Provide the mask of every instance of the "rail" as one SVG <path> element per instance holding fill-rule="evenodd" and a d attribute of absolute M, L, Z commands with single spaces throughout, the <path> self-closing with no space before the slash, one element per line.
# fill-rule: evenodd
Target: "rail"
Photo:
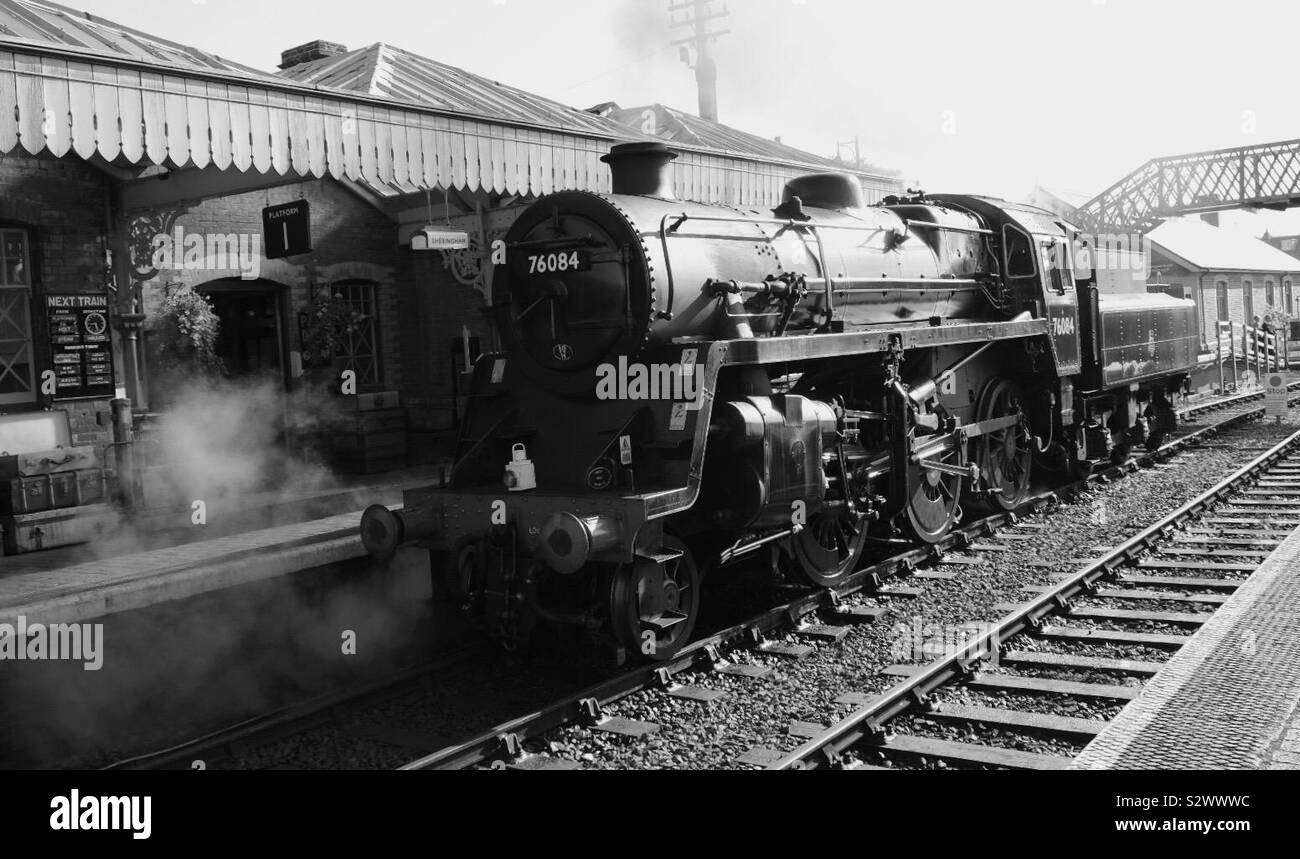
<path fill-rule="evenodd" d="M 1227 497 L 1242 484 L 1259 474 L 1300 445 L 1300 432 L 1296 432 L 1204 492 L 1135 535 L 995 624 L 992 628 L 970 639 L 953 653 L 935 661 L 867 703 L 835 725 L 824 730 L 767 767 L 772 770 L 801 769 L 838 762 L 842 754 L 861 742 L 884 737 L 884 724 L 925 701 L 936 690 L 972 673 L 989 654 L 1000 651 L 1006 641 L 1040 626 L 1043 619 L 1069 606 L 1074 599 L 1096 592 L 1100 581 L 1113 576 L 1118 568 L 1137 559 L 1160 540 Z"/>

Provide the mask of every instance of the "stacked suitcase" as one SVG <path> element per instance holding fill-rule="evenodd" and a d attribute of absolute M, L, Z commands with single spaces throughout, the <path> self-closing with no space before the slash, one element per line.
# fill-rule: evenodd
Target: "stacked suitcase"
<path fill-rule="evenodd" d="M 43 521 L 50 517 L 37 515 L 104 504 L 108 496 L 107 475 L 93 447 L 71 447 L 14 455 L 0 454 L 0 527 L 4 531 L 5 553 L 33 550 L 23 538 L 24 526 L 32 524 L 33 516 Z M 48 521 L 42 532 L 52 538 L 62 527 L 51 528 Z"/>

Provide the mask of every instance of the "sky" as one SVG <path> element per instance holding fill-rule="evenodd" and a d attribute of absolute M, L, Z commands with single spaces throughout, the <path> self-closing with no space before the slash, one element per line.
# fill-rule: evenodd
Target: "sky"
<path fill-rule="evenodd" d="M 1291 0 L 920 0 L 713 0 L 709 8 L 729 14 L 713 26 L 731 31 L 716 41 L 721 122 L 823 155 L 833 155 L 841 143 L 858 140 L 863 159 L 899 171 L 908 185 L 933 191 L 985 193 L 1019 200 L 1037 184 L 1066 195 L 1091 197 L 1153 157 L 1300 137 L 1296 50 L 1280 33 L 1300 26 L 1300 5 Z M 689 31 L 671 29 L 669 7 L 689 0 L 323 0 L 62 0 L 67 5 L 267 71 L 276 69 L 281 50 L 321 38 L 355 48 L 382 41 L 582 109 L 609 100 L 626 107 L 656 102 L 696 112 L 695 76 L 670 43 Z M 1300 232 L 1299 212 L 1229 219 L 1246 229 Z"/>

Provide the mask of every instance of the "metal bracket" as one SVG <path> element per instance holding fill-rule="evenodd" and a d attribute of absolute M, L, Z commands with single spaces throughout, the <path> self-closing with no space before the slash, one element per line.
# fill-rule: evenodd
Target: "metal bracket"
<path fill-rule="evenodd" d="M 603 714 L 602 708 L 598 699 L 594 698 L 585 698 L 580 701 L 578 705 L 583 717 L 592 722 L 597 722 L 602 718 Z"/>
<path fill-rule="evenodd" d="M 511 732 L 503 734 L 500 738 L 501 752 L 508 760 L 514 760 L 520 757 L 524 752 L 522 741 L 516 733 Z"/>

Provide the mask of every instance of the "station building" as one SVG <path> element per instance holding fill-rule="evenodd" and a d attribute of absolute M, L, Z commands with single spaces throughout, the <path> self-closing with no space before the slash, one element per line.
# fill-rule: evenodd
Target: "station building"
<path fill-rule="evenodd" d="M 1216 340 L 1217 322 L 1230 322 L 1240 327 L 1252 325 L 1255 318 L 1268 319 L 1277 330 L 1284 330 L 1296 315 L 1295 285 L 1300 282 L 1300 260 L 1263 241 L 1241 233 L 1217 227 L 1198 218 L 1176 218 L 1165 222 L 1150 233 L 1152 277 L 1166 287 L 1196 301 L 1203 349 L 1212 350 Z"/>
<path fill-rule="evenodd" d="M 559 189 L 610 190 L 610 173 L 600 159 L 617 141 L 663 139 L 676 148 L 675 192 L 679 197 L 757 209 L 774 206 L 788 180 L 803 173 L 845 169 L 845 165 L 712 123 L 673 116 L 650 130 L 611 115 L 576 109 L 385 44 L 351 50 L 321 41 L 286 51 L 275 74 L 245 67 L 209 53 L 40 0 L 0 4 L 0 455 L 90 447 L 100 468 L 114 459 L 114 401 L 129 400 L 138 425 L 171 401 L 165 383 L 171 359 L 158 353 L 159 323 L 177 295 L 206 295 L 220 321 L 216 350 L 230 376 L 268 381 L 286 393 L 311 386 L 316 377 L 355 373 L 356 391 L 331 400 L 348 465 L 367 472 L 405 465 L 450 436 L 455 424 L 465 359 L 496 346 L 488 317 L 492 271 L 486 253 L 530 200 Z M 346 336 L 329 341 L 323 369 L 313 333 L 321 308 L 348 318 Z M 467 247 L 442 252 L 413 250 L 412 237 L 426 230 L 468 235 Z M 291 211 L 295 235 L 282 257 L 266 218 Z M 870 200 L 900 186 L 888 173 L 856 170 Z"/>

